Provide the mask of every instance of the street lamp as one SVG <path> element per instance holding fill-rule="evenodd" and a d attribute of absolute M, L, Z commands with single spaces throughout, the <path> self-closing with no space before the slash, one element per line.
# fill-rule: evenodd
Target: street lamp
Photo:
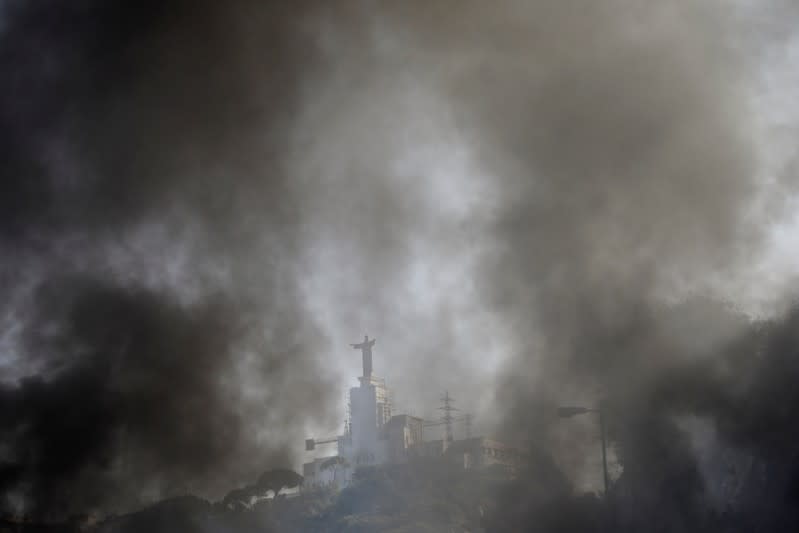
<path fill-rule="evenodd" d="M 599 417 L 600 434 L 601 438 L 602 454 L 604 489 L 605 496 L 607 496 L 609 482 L 608 475 L 606 453 L 606 433 L 603 413 L 604 409 L 601 402 L 599 408 L 573 407 L 574 406 L 559 407 L 557 410 L 559 418 L 569 418 L 578 415 L 588 413 L 597 413 Z"/>

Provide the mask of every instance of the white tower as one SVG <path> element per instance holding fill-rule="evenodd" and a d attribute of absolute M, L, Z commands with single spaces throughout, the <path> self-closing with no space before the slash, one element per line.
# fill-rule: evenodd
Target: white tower
<path fill-rule="evenodd" d="M 384 380 L 372 375 L 372 348 L 376 341 L 365 336 L 363 343 L 352 344 L 353 348 L 362 350 L 363 359 L 363 375 L 358 378 L 361 386 L 350 388 L 351 417 L 350 422 L 351 444 L 347 451 L 348 459 L 353 466 L 380 464 L 386 463 L 387 457 L 386 432 L 382 429 L 391 417 L 391 410 L 389 396 Z"/>

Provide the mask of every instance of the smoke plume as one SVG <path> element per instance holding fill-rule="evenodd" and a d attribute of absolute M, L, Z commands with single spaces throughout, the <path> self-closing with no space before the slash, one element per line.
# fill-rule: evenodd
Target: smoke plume
<path fill-rule="evenodd" d="M 329 419 L 335 395 L 318 363 L 325 336 L 304 311 L 295 269 L 302 268 L 297 249 L 301 234 L 297 196 L 277 154 L 286 149 L 283 129 L 296 108 L 302 74 L 314 61 L 311 45 L 306 44 L 300 16 L 308 6 L 244 3 L 228 9 L 213 2 L 36 2 L 3 2 L 0 65 L 5 80 L 0 106 L 3 128 L 0 246 L 3 250 L 4 336 L 2 406 L 2 490 L 7 506 L 32 512 L 60 514 L 83 509 L 127 509 L 158 497 L 190 490 L 213 496 L 267 468 L 293 464 L 307 424 Z"/>
<path fill-rule="evenodd" d="M 264 470 L 297 465 L 302 438 L 340 431 L 341 395 L 359 362 L 346 346 L 366 333 L 376 338 L 375 371 L 395 387 L 398 407 L 432 419 L 440 391 L 448 388 L 464 411 L 477 412 L 477 427 L 554 458 L 575 488 L 599 488 L 595 419 L 555 419 L 557 405 L 605 403 L 614 466 L 615 496 L 640 514 L 617 517 L 636 527 L 658 505 L 671 532 L 706 526 L 705 506 L 716 481 L 697 447 L 697 424 L 713 433 L 717 449 L 745 455 L 769 468 L 795 463 L 788 415 L 793 398 L 795 312 L 754 321 L 737 290 L 753 279 L 754 263 L 768 252 L 774 228 L 791 214 L 790 157 L 769 152 L 770 131 L 758 105 L 762 58 L 776 17 L 750 21 L 754 8 L 716 0 L 651 3 L 630 0 L 580 1 L 292 2 L 63 2 L 10 0 L 0 4 L 0 108 L 2 171 L 0 182 L 0 285 L 5 296 L 0 308 L 0 482 L 7 506 L 57 514 L 90 507 L 119 509 L 185 490 L 218 497 Z M 787 474 L 764 494 L 795 494 L 796 481 Z M 530 520 L 521 488 L 508 522 Z M 758 301 L 784 303 L 784 295 L 764 295 Z"/>

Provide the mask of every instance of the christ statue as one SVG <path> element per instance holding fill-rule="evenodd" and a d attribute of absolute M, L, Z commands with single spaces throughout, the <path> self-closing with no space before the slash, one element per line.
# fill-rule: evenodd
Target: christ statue
<path fill-rule="evenodd" d="M 375 343 L 376 339 L 369 339 L 368 334 L 362 343 L 352 344 L 351 345 L 354 349 L 358 349 L 362 351 L 363 367 L 363 377 L 370 379 L 372 371 L 372 348 Z"/>

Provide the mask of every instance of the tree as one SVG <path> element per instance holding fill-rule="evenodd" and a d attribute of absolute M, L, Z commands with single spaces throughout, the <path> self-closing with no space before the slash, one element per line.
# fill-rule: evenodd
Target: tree
<path fill-rule="evenodd" d="M 337 475 L 339 471 L 339 468 L 345 469 L 349 467 L 350 464 L 345 457 L 336 456 L 327 459 L 321 463 L 320 468 L 322 470 L 327 470 L 333 467 L 333 482 L 337 484 Z"/>
<path fill-rule="evenodd" d="M 264 494 L 269 490 L 273 490 L 275 499 L 283 488 L 291 488 L 299 486 L 303 481 L 304 477 L 291 470 L 285 469 L 276 469 L 264 472 L 258 479 L 255 487 L 260 493 Z"/>

